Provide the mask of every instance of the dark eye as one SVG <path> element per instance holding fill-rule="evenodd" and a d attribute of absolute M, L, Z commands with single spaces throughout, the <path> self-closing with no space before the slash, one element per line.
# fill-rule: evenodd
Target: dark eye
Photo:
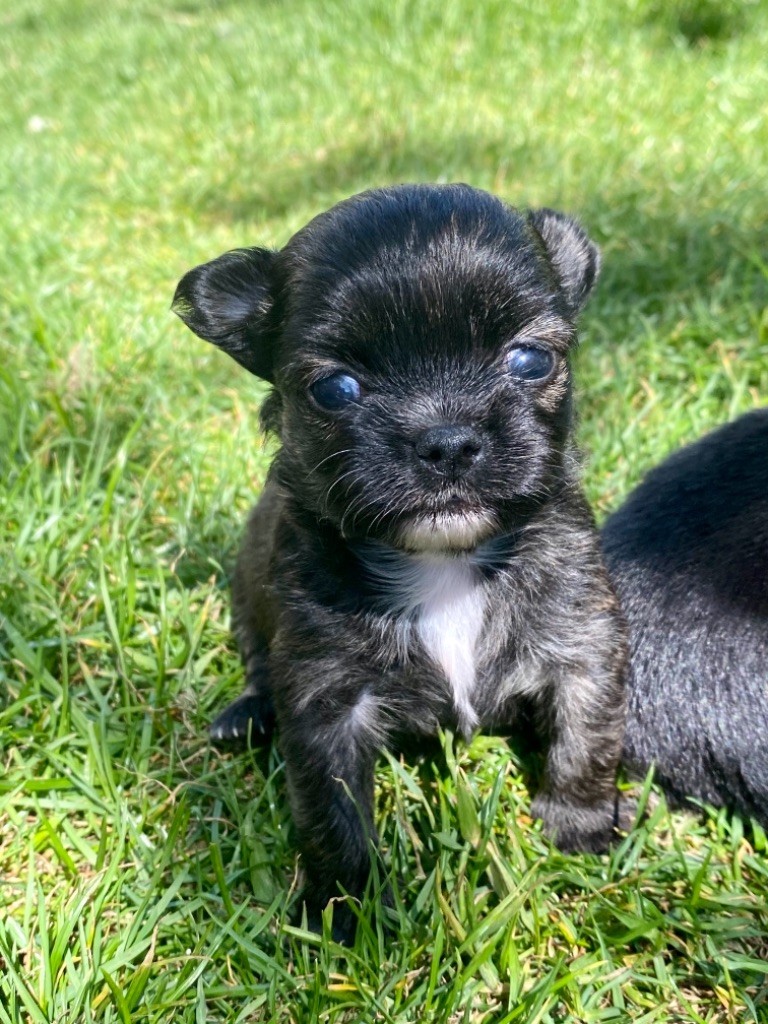
<path fill-rule="evenodd" d="M 507 358 L 507 365 L 511 375 L 517 379 L 527 381 L 540 381 L 549 376 L 555 365 L 555 356 L 548 350 L 539 346 L 527 345 L 520 345 L 511 350 Z"/>
<path fill-rule="evenodd" d="M 316 403 L 322 408 L 329 411 L 337 411 L 355 402 L 360 398 L 361 390 L 359 382 L 350 375 L 342 372 L 338 372 L 316 381 L 311 385 L 310 390 Z"/>

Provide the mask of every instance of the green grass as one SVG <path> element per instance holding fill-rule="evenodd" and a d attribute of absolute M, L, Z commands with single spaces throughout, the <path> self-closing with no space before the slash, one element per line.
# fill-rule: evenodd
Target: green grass
<path fill-rule="evenodd" d="M 529 798 L 506 744 L 482 737 L 436 764 L 383 763 L 377 777 L 385 866 L 397 889 L 394 939 L 365 924 L 353 949 L 342 949 L 287 924 L 298 880 L 280 761 L 275 751 L 222 757 L 205 740 L 205 725 L 242 683 L 229 631 L 227 578 L 243 515 L 262 483 L 269 456 L 256 434 L 261 385 L 187 332 L 167 311 L 177 278 L 191 265 L 241 244 L 280 244 L 313 214 L 361 188 L 401 180 L 466 180 L 519 204 L 545 204 L 577 212 L 604 249 L 605 272 L 584 320 L 578 370 L 586 484 L 600 515 L 615 506 L 648 466 L 681 443 L 764 400 L 768 390 L 767 178 L 768 8 L 759 0 L 645 0 L 523 4 L 503 0 L 327 0 L 117 0 L 10 0 L 0 15 L 0 765 L 0 1024 L 327 1022 L 417 1022 L 768 1021 L 768 859 L 762 830 L 715 812 L 691 819 L 652 799 L 650 816 L 608 857 L 562 856 L 527 818 Z"/>

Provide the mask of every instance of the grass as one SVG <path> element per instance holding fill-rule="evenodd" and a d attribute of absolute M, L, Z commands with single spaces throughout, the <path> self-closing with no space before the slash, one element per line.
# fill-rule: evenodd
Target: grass
<path fill-rule="evenodd" d="M 243 515 L 263 481 L 269 454 L 256 436 L 261 385 L 187 332 L 167 312 L 176 279 L 190 266 L 237 244 L 280 244 L 315 212 L 364 187 L 400 180 L 467 180 L 519 204 L 547 204 L 579 213 L 605 253 L 603 280 L 584 320 L 578 371 L 586 485 L 601 516 L 668 450 L 764 400 L 768 390 L 766 150 L 768 10 L 763 2 L 696 0 L 516 4 L 500 0 L 205 2 L 201 0 L 14 0 L 0 12 L 0 281 L 0 1024 L 327 1022 L 768 1022 L 768 858 L 761 828 L 710 810 L 700 819 L 669 812 L 653 797 L 649 816 L 608 857 L 566 857 L 549 847 L 527 815 L 529 799 L 506 744 L 481 736 L 467 749 L 447 740 L 440 764 L 383 762 L 377 777 L 385 866 L 397 889 L 394 939 L 367 925 L 351 950 L 287 924 L 298 875 L 277 752 L 222 756 L 208 747 L 204 726 L 242 682 L 228 627 L 227 578 Z"/>

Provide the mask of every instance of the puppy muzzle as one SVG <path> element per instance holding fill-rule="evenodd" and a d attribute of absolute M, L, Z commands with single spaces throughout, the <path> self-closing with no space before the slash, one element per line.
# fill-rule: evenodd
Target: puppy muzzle
<path fill-rule="evenodd" d="M 472 550 L 495 533 L 498 528 L 497 520 L 491 513 L 483 511 L 451 512 L 417 514 L 401 526 L 398 535 L 398 545 L 406 550 L 417 552 L 455 552 Z"/>

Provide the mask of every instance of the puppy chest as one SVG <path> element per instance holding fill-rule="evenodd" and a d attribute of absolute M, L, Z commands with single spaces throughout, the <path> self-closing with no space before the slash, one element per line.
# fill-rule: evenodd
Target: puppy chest
<path fill-rule="evenodd" d="M 440 565 L 429 566 L 425 575 L 422 599 L 415 610 L 414 623 L 416 635 L 428 656 L 441 671 L 450 685 L 454 707 L 462 732 L 469 735 L 478 724 L 478 715 L 473 703 L 476 686 L 478 649 L 485 611 L 485 593 L 475 569 L 464 559 L 453 558 Z"/>

